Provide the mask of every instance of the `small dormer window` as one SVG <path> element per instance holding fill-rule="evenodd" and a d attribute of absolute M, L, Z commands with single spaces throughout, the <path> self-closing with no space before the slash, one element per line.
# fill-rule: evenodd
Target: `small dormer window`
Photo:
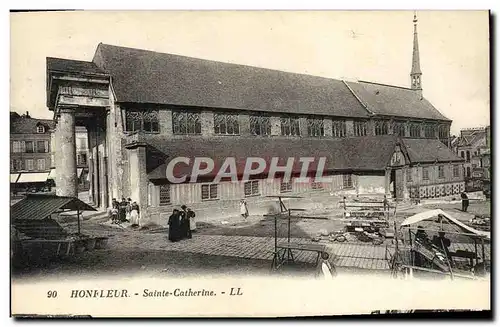
<path fill-rule="evenodd" d="M 37 128 L 37 133 L 45 133 L 45 127 L 42 125 L 38 125 Z"/>

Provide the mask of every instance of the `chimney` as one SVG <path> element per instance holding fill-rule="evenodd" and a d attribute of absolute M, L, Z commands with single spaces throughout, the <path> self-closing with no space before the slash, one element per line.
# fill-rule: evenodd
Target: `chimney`
<path fill-rule="evenodd" d="M 26 111 L 25 117 L 28 118 L 30 118 L 29 111 Z"/>

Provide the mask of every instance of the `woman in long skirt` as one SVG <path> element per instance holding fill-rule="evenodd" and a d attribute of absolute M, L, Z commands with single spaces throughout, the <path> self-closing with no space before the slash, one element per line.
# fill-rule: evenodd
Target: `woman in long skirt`
<path fill-rule="evenodd" d="M 131 211 L 132 201 L 129 197 L 126 202 L 127 203 L 126 208 L 126 217 L 125 219 L 133 224 L 132 220 L 131 219 Z"/>
<path fill-rule="evenodd" d="M 139 207 L 137 203 L 135 202 L 133 202 L 131 206 L 130 219 L 131 224 L 132 226 L 136 226 L 140 225 L 139 222 Z"/>
<path fill-rule="evenodd" d="M 249 215 L 246 201 L 243 198 L 240 202 L 240 213 L 242 217 L 246 219 L 248 216 Z"/>
<path fill-rule="evenodd" d="M 168 234 L 168 239 L 173 242 L 179 241 L 181 239 L 180 230 L 180 221 L 179 210 L 175 209 L 174 209 L 172 214 L 170 216 L 168 222 L 169 227 Z"/>

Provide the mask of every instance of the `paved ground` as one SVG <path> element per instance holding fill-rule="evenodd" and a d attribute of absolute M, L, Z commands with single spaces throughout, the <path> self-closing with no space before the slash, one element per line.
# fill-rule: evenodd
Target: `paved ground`
<path fill-rule="evenodd" d="M 98 219 L 93 219 L 82 222 L 82 233 L 99 236 L 109 236 L 108 249 L 82 253 L 80 256 L 67 259 L 63 262 L 57 262 L 21 271 L 21 275 L 30 276 L 50 275 L 54 277 L 63 274 L 120 274 L 125 273 L 131 276 L 142 274 L 154 275 L 159 274 L 183 275 L 220 273 L 225 274 L 269 274 L 274 248 L 274 220 L 253 216 L 246 220 L 235 220 L 230 224 L 218 225 L 199 222 L 198 232 L 193 235 L 193 239 L 174 243 L 167 241 L 167 229 L 162 227 L 146 228 L 140 230 L 113 225 Z M 393 244 L 381 246 L 358 242 L 350 243 L 327 243 L 328 251 L 333 255 L 332 262 L 342 271 L 358 271 L 367 269 L 387 273 L 389 268 L 385 252 L 393 253 Z M 338 220 L 306 219 L 293 219 L 290 224 L 292 241 L 310 243 L 311 237 L 316 236 L 320 230 L 332 231 L 341 229 L 344 223 Z M 316 258 L 314 253 L 301 252 L 296 254 L 297 265 L 284 273 L 313 275 L 314 263 Z M 434 208 L 436 204 L 412 207 L 398 212 L 398 221 L 413 213 Z M 470 212 L 479 213 L 489 212 L 489 202 L 471 203 Z M 286 240 L 287 220 L 281 220 L 278 226 L 280 241 Z M 438 205 L 455 215 L 461 203 L 450 203 Z M 454 243 L 451 250 L 464 249 L 473 250 L 473 244 L 460 244 Z M 70 232 L 76 232 L 76 223 L 70 222 L 63 225 Z M 462 218 L 467 220 L 474 215 L 464 213 Z M 487 247 L 486 257 L 489 258 L 490 249 Z"/>

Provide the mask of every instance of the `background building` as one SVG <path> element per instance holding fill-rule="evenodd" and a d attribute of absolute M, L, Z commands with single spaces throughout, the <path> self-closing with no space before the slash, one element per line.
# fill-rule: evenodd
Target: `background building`
<path fill-rule="evenodd" d="M 31 118 L 28 112 L 20 116 L 17 112 L 10 112 L 10 178 L 11 188 L 14 192 L 32 190 L 40 190 L 48 188 L 52 185 L 48 180 L 51 164 L 51 132 L 55 126 L 55 122 L 51 120 Z"/>
<path fill-rule="evenodd" d="M 459 156 L 465 160 L 464 167 L 464 172 L 467 190 L 482 190 L 484 186 L 489 187 L 491 170 L 491 159 L 490 152 L 491 130 L 490 125 L 486 127 L 472 128 L 464 129 L 460 131 L 460 136 L 453 141 L 452 148 Z"/>
<path fill-rule="evenodd" d="M 362 81 L 352 82 L 199 59 L 99 43 L 92 62 L 47 57 L 47 107 L 54 112 L 57 123 L 55 142 L 61 151 L 54 152 L 59 195 L 75 195 L 77 186 L 77 171 L 76 158 L 75 126 L 86 126 L 89 140 L 89 159 L 90 193 L 93 203 L 102 208 L 108 207 L 112 198 L 130 197 L 139 203 L 143 220 L 164 224 L 174 205 L 188 204 L 202 217 L 222 217 L 237 214 L 239 200 L 246 197 L 252 213 L 264 213 L 270 200 L 267 195 L 298 193 L 308 198 L 330 195 L 386 194 L 399 199 L 435 197 L 460 193 L 464 189 L 462 159 L 448 148 L 451 121 L 445 117 L 423 96 L 416 23 L 415 17 L 412 67 L 410 75 L 411 88 Z M 250 180 L 241 180 L 241 161 L 251 156 L 264 158 L 279 157 L 283 166 L 289 157 L 326 157 L 325 181 L 304 183 L 286 182 L 279 176 L 271 181 L 267 180 L 266 171 Z M 214 181 L 215 172 L 193 183 L 170 184 L 166 177 L 166 166 L 171 159 L 179 157 L 210 157 L 218 168 L 227 157 L 238 157 L 238 181 Z M 176 172 L 182 175 L 191 173 L 190 166 Z M 314 177 L 318 167 L 310 165 L 308 172 Z M 293 170 L 295 178 L 300 171 L 294 166 Z"/>

